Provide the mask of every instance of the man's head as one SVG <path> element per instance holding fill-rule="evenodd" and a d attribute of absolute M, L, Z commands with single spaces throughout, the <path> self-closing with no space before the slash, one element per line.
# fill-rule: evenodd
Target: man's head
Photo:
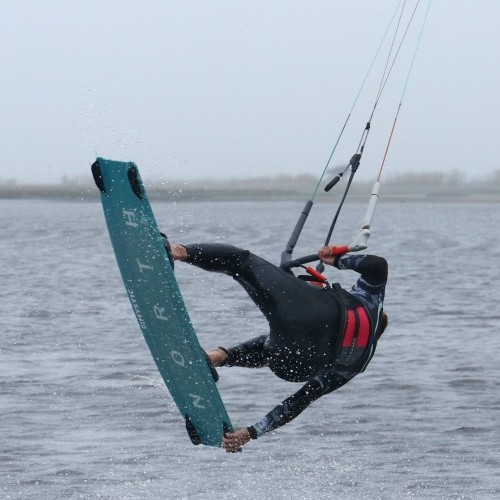
<path fill-rule="evenodd" d="M 384 332 L 388 325 L 388 317 L 386 313 L 382 310 L 379 317 L 379 322 L 376 334 L 377 341 L 380 337 Z"/>

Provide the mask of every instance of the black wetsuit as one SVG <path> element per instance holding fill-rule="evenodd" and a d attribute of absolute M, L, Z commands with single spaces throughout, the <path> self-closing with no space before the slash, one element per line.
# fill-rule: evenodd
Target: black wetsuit
<path fill-rule="evenodd" d="M 336 266 L 340 269 L 351 269 L 362 274 L 348 293 L 336 285 L 323 289 L 309 284 L 246 250 L 223 244 L 194 244 L 185 246 L 188 254 L 188 262 L 206 270 L 228 274 L 241 284 L 268 320 L 270 327 L 270 334 L 260 336 L 226 350 L 228 354 L 226 365 L 258 368 L 267 366 L 280 378 L 290 381 L 306 383 L 301 389 L 281 403 L 253 426 L 256 436 L 284 425 L 303 411 L 308 405 L 321 396 L 339 388 L 364 369 L 370 360 L 376 347 L 378 322 L 382 308 L 387 277 L 387 262 L 382 258 L 371 255 L 346 255 L 337 259 Z"/>

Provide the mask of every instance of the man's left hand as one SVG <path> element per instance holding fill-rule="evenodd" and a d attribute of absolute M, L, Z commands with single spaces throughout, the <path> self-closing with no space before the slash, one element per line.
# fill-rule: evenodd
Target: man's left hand
<path fill-rule="evenodd" d="M 241 447 L 252 439 L 251 438 L 249 431 L 245 428 L 236 431 L 232 433 L 230 432 L 226 432 L 223 437 L 223 446 L 227 453 L 233 453 L 241 450 Z"/>

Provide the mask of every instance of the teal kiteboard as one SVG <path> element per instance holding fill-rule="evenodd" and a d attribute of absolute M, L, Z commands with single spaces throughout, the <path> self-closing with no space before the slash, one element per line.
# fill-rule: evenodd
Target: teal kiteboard
<path fill-rule="evenodd" d="M 173 267 L 165 248 L 165 243 L 159 230 L 137 167 L 134 163 L 113 161 L 98 158 L 92 166 L 93 177 L 100 192 L 106 221 L 115 255 L 134 313 L 160 373 L 171 395 L 185 420 L 187 431 L 193 443 L 214 446 L 221 446 L 223 434 L 228 431 L 232 432 L 233 428 L 214 381 L 214 374 L 200 345 L 187 311 L 173 272 Z"/>

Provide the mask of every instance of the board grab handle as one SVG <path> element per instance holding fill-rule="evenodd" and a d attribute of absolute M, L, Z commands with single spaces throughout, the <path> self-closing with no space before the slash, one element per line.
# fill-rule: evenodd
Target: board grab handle
<path fill-rule="evenodd" d="M 187 413 L 186 413 L 184 417 L 185 419 L 185 423 L 187 432 L 191 441 L 195 445 L 201 445 L 202 441 L 191 419 Z M 232 428 L 226 421 L 222 421 L 222 435 L 224 435 L 228 432 L 232 432 Z M 242 451 L 241 447 L 238 452 Z M 222 441 L 221 444 L 222 447 Z"/>
<path fill-rule="evenodd" d="M 188 414 L 186 414 L 185 417 L 185 423 L 187 432 L 191 441 L 194 445 L 198 445 L 202 443 L 202 439 L 200 438 L 192 421 Z"/>
<path fill-rule="evenodd" d="M 145 194 L 139 171 L 134 162 L 130 162 L 127 171 L 127 176 L 130 187 L 135 196 L 141 200 L 142 200 Z M 97 158 L 95 162 L 91 166 L 91 171 L 96 185 L 102 194 L 107 194 L 107 190 L 102 173 L 100 162 L 104 162 L 107 161 L 101 158 Z"/>
<path fill-rule="evenodd" d="M 106 194 L 106 188 L 102 174 L 101 168 L 99 164 L 99 160 L 97 159 L 91 166 L 91 170 L 94 180 L 95 183 L 97 187 L 102 193 Z"/>

